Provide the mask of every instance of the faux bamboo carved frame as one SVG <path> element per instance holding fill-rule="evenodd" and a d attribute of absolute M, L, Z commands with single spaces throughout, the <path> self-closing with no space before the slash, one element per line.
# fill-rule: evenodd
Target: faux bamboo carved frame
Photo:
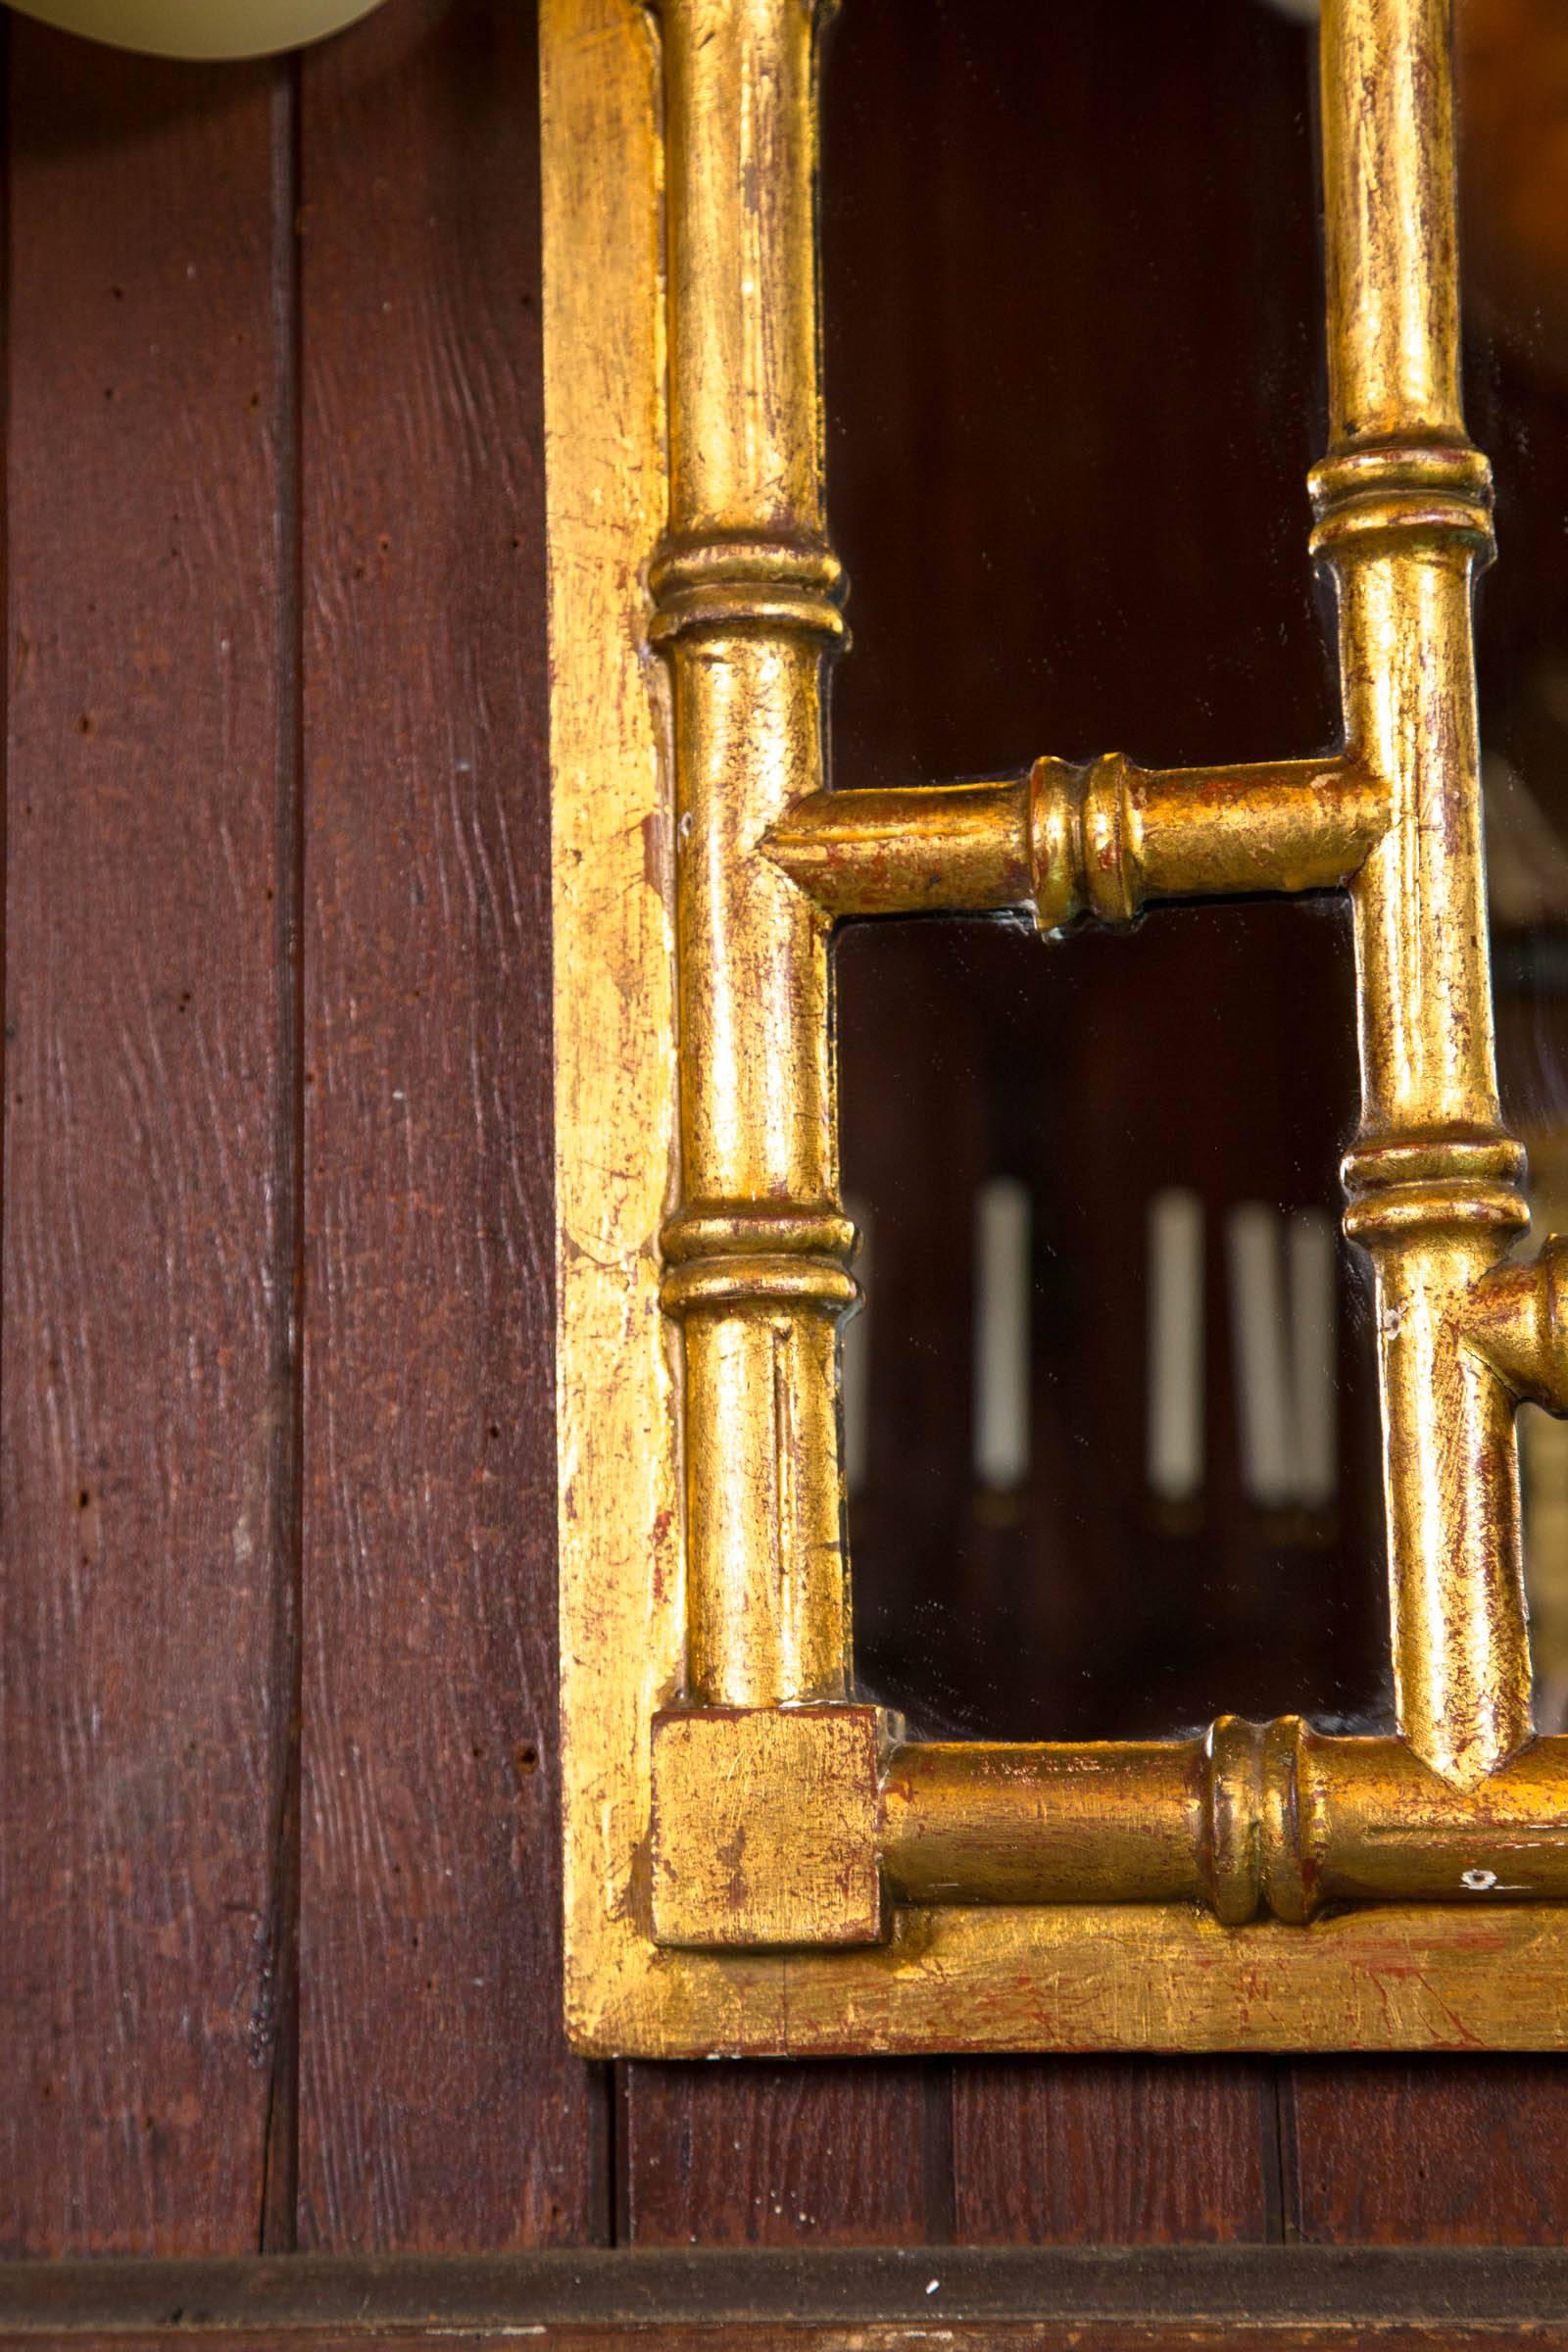
<path fill-rule="evenodd" d="M 890 794 L 824 790 L 823 671 L 841 634 L 839 567 L 825 537 L 814 236 L 816 6 L 794 0 L 544 0 L 547 365 L 552 567 L 563 1679 L 568 2026 L 582 2049 L 646 2054 L 1033 2048 L 1550 2047 L 1568 2039 L 1568 1741 L 1533 1736 L 1513 1416 L 1521 1397 L 1568 1407 L 1568 1316 L 1558 1246 L 1516 1262 L 1524 1155 L 1499 1119 L 1485 926 L 1470 609 L 1473 573 L 1491 552 L 1490 477 L 1459 415 L 1449 0 L 1325 0 L 1322 39 L 1332 447 L 1312 475 L 1313 550 L 1338 586 L 1345 753 L 1194 774 L 1041 760 L 1026 778 Z M 838 1178 L 828 1006 L 830 928 L 844 912 L 1029 907 L 1044 929 L 1124 920 L 1162 897 L 1346 888 L 1354 910 L 1363 1120 L 1345 1164 L 1348 1230 L 1376 1271 L 1398 1738 L 1353 1739 L 1222 1718 L 1204 1740 L 1080 1747 L 915 1743 L 853 1693 L 836 1400 L 836 1327 L 856 1296 Z"/>

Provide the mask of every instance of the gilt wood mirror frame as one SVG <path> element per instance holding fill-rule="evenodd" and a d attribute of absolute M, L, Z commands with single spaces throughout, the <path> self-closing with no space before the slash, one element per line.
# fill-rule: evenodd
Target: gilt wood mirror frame
<path fill-rule="evenodd" d="M 1343 749 L 1200 771 L 1041 758 L 1026 774 L 892 792 L 826 788 L 824 676 L 843 640 L 842 576 L 826 533 L 814 220 L 819 8 L 797 0 L 546 0 L 543 10 L 558 1149 L 560 1494 L 567 2021 L 578 2048 L 647 2056 L 954 2050 L 1552 2048 L 1568 2040 L 1568 1740 L 1534 1734 L 1513 1416 L 1522 1399 L 1568 1410 L 1568 1258 L 1554 1241 L 1523 1256 L 1523 1153 L 1499 1114 L 1484 905 L 1471 612 L 1474 575 L 1492 553 L 1490 472 L 1459 413 L 1450 0 L 1327 0 L 1321 35 L 1331 441 L 1311 477 L 1312 552 L 1337 591 Z M 1258 893 L 1348 893 L 1354 926 L 1361 1122 L 1344 1164 L 1347 1233 L 1374 1269 L 1396 1735 L 1349 1736 L 1223 1715 L 1202 1738 L 1082 1744 L 915 1741 L 854 1688 L 838 1392 L 839 1332 L 858 1296 L 838 1174 L 829 948 L 839 919 L 919 911 L 1025 913 L 1048 935 L 1127 923 L 1156 901 Z"/>

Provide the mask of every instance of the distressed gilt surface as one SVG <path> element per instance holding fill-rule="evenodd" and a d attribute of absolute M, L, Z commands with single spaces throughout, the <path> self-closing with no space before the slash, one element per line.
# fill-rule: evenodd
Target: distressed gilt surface
<path fill-rule="evenodd" d="M 1549 1905 L 1408 1903 L 1373 1805 L 1424 1774 L 1427 1892 L 1469 1856 L 1469 1799 L 1527 1740 L 1509 1404 L 1552 1350 L 1549 1261 L 1480 1292 L 1517 1223 L 1517 1155 L 1497 1125 L 1478 917 L 1472 747 L 1428 701 L 1406 623 L 1414 610 L 1464 705 L 1469 565 L 1485 529 L 1476 467 L 1440 380 L 1418 418 L 1396 411 L 1427 347 L 1452 349 L 1452 323 L 1413 297 L 1370 355 L 1345 354 L 1372 300 L 1342 274 L 1333 291 L 1343 453 L 1318 478 L 1323 552 L 1343 572 L 1348 753 L 1342 762 L 1229 771 L 1207 797 L 1222 814 L 1209 874 L 1187 832 L 1194 779 L 1103 761 L 1082 775 L 1053 762 L 952 820 L 953 893 L 898 879 L 897 836 L 910 812 L 813 802 L 812 685 L 800 638 L 832 630 L 808 384 L 794 442 L 784 403 L 761 421 L 778 438 L 752 511 L 704 507 L 705 483 L 744 503 L 745 417 L 705 440 L 696 427 L 719 359 L 745 390 L 790 360 L 679 277 L 674 368 L 665 350 L 660 70 L 655 30 L 634 0 L 544 0 L 547 368 L 551 516 L 563 1654 L 568 2027 L 581 2049 L 643 2054 L 1114 2048 L 1541 2048 L 1567 2044 L 1568 1914 Z M 1394 1621 L 1408 1762 L 1387 1773 L 1372 1751 L 1315 1779 L 1330 1884 L 1395 1898 L 1314 1918 L 1306 1874 L 1284 1918 L 1252 1919 L 1271 1850 L 1304 1850 L 1256 1739 L 1217 1731 L 1200 1789 L 1163 1761 L 1128 1785 L 1125 1829 L 1136 1845 L 1157 1784 L 1156 1847 L 1191 1818 L 1210 1901 L 902 1904 L 885 1942 L 847 1950 L 679 1949 L 679 1919 L 656 1941 L 651 1724 L 685 1695 L 739 1711 L 835 1697 L 832 1578 L 793 1590 L 785 1580 L 754 1637 L 736 1631 L 748 1525 L 821 1507 L 823 1456 L 808 1447 L 801 1494 L 764 1493 L 744 1468 L 768 1444 L 780 1482 L 787 1449 L 776 1398 L 821 1385 L 812 1312 L 837 1300 L 830 1090 L 797 1013 L 760 984 L 796 956 L 814 1016 L 824 931 L 804 906 L 944 904 L 1055 903 L 1118 920 L 1168 872 L 1184 889 L 1282 886 L 1349 880 L 1357 908 L 1368 1099 L 1351 1213 L 1379 1254 L 1396 1527 Z M 745 1159 L 692 1046 L 763 1005 L 779 1021 L 795 1102 L 825 1106 L 777 1126 L 767 1239 L 720 1179 Z M 761 945 L 715 1020 L 706 968 L 685 970 L 685 1109 L 677 1099 L 675 957 L 681 925 L 759 921 Z M 670 115 L 682 139 L 714 135 L 691 27 L 706 13 L 720 32 L 767 0 L 676 0 L 687 37 Z M 1563 1861 L 1555 1743 L 1538 1742 L 1527 1775 L 1541 1890 L 1555 1891 Z M 783 276 L 786 347 L 808 309 L 793 241 Z M 694 1377 L 705 1401 L 681 1487 L 679 1405 Z M 1457 1429 L 1480 1507 L 1468 1516 L 1445 1447 Z M 779 883 L 736 878 L 770 827 Z M 1400 921 L 1434 905 L 1421 973 Z M 1444 16 L 1438 0 L 1398 0 L 1422 39 Z M 1451 788 L 1445 825 L 1422 829 L 1416 804 Z M 758 1410 L 755 1364 L 773 1363 L 771 1413 Z M 1329 184 L 1366 164 L 1330 145 Z M 752 125 L 776 162 L 790 125 Z M 779 1102 L 760 1088 L 749 1115 L 763 1132 Z M 737 1447 L 711 1406 L 737 1397 Z M 757 272 L 780 261 L 755 220 Z M 741 818 L 712 789 L 744 778 Z M 1309 1751 L 1286 1726 L 1268 1753 Z M 670 752 L 672 672 L 683 766 Z M 1396 533 L 1425 532 L 1409 567 Z M 650 650 L 655 606 L 669 653 Z M 672 216 L 690 233 L 691 185 Z"/>

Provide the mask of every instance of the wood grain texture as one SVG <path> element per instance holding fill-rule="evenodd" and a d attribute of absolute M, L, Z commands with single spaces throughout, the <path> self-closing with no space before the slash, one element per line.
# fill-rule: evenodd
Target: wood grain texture
<path fill-rule="evenodd" d="M 303 65 L 304 647 L 308 1274 L 300 2236 L 309 2247 L 477 2248 L 583 2238 L 594 2224 L 591 2072 L 565 2055 L 560 2020 L 555 1735 L 548 848 L 538 289 L 537 118 L 532 12 L 503 0 L 395 5 Z"/>
<path fill-rule="evenodd" d="M 276 1870 L 288 1739 L 292 1240 L 289 971 L 291 778 L 276 662 L 286 596 L 279 529 L 289 401 L 272 205 L 278 83 L 271 68 L 214 73 L 132 62 L 11 21 L 9 569 L 6 1014 L 0 1867 L 6 2062 L 0 2092 L 0 2243 L 13 2252 L 245 2250 L 258 2242 L 282 1986 Z"/>
<path fill-rule="evenodd" d="M 635 2246 L 892 2245 L 917 2243 L 931 2235 L 923 2137 L 925 2090 L 921 2064 L 633 2064 L 623 2067 L 617 2146 L 620 2211 L 616 2236 Z"/>
<path fill-rule="evenodd" d="M 1282 2109 L 1287 2228 L 1305 2241 L 1489 2246 L 1560 2245 L 1568 2235 L 1568 2064 L 1553 2056 L 1522 2060 L 1481 2056 L 1420 2063 L 1367 2059 L 1299 2063 L 1293 2070 Z"/>
<path fill-rule="evenodd" d="M 1277 2232 L 1277 2210 L 1269 2162 L 1274 2127 L 1274 2082 L 1267 2062 L 1086 2059 L 975 2065 L 958 2069 L 955 2088 L 956 2238 L 963 2244 L 1227 2242 L 1267 2240 Z"/>

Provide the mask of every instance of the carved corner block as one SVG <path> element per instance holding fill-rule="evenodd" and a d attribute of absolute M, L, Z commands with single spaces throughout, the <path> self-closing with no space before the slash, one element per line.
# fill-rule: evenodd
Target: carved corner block
<path fill-rule="evenodd" d="M 777 1709 L 715 1708 L 665 1713 L 655 1719 L 653 1757 L 653 1902 L 655 1941 L 693 1948 L 875 1944 L 883 1935 L 883 1906 L 878 1852 L 879 1765 L 885 1722 L 880 1710 L 868 1706 L 830 1704 Z"/>

